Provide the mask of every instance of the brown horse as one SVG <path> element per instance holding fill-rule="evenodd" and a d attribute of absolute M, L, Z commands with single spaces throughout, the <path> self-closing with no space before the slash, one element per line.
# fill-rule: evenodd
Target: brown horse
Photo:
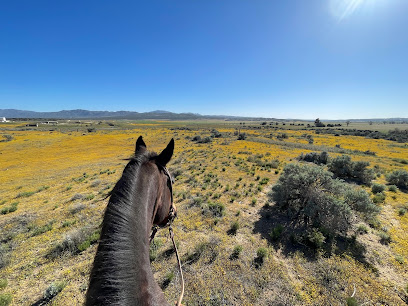
<path fill-rule="evenodd" d="M 100 241 L 95 257 L 86 298 L 85 305 L 168 305 L 162 291 L 154 279 L 150 264 L 149 253 L 149 237 L 153 225 L 163 226 L 167 224 L 170 218 L 175 217 L 175 210 L 172 199 L 172 183 L 170 175 L 166 168 L 166 164 L 170 161 L 174 148 L 174 140 L 172 139 L 164 150 L 158 155 L 147 151 L 146 146 L 141 136 L 136 141 L 135 156 L 131 158 L 124 170 L 122 176 L 112 190 L 109 202 L 103 220 Z"/>

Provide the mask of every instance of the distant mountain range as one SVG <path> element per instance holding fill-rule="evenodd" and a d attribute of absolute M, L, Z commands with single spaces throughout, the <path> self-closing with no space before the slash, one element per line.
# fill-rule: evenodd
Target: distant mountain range
<path fill-rule="evenodd" d="M 40 112 L 12 109 L 0 109 L 0 119 L 1 117 L 20 119 L 77 119 L 118 119 L 141 120 L 153 119 L 170 120 L 188 120 L 203 119 L 233 120 L 250 121 L 250 120 L 259 121 L 265 120 L 266 121 L 276 120 L 283 121 L 294 121 L 298 119 L 282 119 L 259 117 L 248 117 L 219 115 L 202 115 L 194 113 L 175 113 L 163 110 L 158 110 L 150 112 L 117 111 L 92 111 L 80 109 L 72 110 L 64 110 L 56 112 Z M 350 121 L 355 122 L 362 121 L 366 122 L 370 121 L 377 122 L 388 121 L 401 122 L 408 121 L 408 118 L 389 118 L 377 119 L 350 119 Z M 339 120 L 326 120 L 322 119 L 322 121 L 341 121 Z"/>
<path fill-rule="evenodd" d="M 210 116 L 191 113 L 175 113 L 162 110 L 158 110 L 150 112 L 114 111 L 116 112 L 108 111 L 92 111 L 79 109 L 73 110 L 64 110 L 56 112 L 39 112 L 22 110 L 12 109 L 0 109 L 0 117 L 26 119 L 130 119 L 134 120 L 149 119 L 178 120 L 210 119 L 233 120 L 272 120 L 272 118 L 257 118 L 249 117 L 227 116 Z"/>

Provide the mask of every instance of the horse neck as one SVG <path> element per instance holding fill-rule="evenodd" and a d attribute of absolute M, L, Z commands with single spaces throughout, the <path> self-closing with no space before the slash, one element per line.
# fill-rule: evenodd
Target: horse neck
<path fill-rule="evenodd" d="M 105 214 L 100 241 L 94 263 L 87 298 L 87 305 L 89 300 L 96 299 L 94 304 L 147 305 L 167 305 L 163 293 L 154 279 L 150 264 L 149 251 L 149 236 L 152 224 L 152 218 L 158 191 L 157 178 L 153 179 L 151 173 L 158 173 L 147 167 L 147 169 L 140 169 L 133 178 L 123 176 L 112 194 Z M 130 180 L 131 186 L 127 185 Z"/>

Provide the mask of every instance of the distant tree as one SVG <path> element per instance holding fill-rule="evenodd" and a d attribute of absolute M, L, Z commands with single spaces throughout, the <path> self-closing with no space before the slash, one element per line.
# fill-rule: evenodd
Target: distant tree
<path fill-rule="evenodd" d="M 373 125 L 373 121 L 369 121 L 369 125 Z"/>
<path fill-rule="evenodd" d="M 350 122 L 350 120 L 347 120 L 346 123 L 347 126 L 349 126 Z"/>
<path fill-rule="evenodd" d="M 321 122 L 319 118 L 317 118 L 314 123 L 316 127 L 325 127 L 325 125 Z"/>
<path fill-rule="evenodd" d="M 239 133 L 238 138 L 236 139 L 241 140 L 245 140 L 246 138 L 246 134 L 244 133 Z"/>

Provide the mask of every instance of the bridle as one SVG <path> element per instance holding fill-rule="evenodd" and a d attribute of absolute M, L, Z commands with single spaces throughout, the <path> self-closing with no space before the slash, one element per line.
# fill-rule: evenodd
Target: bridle
<path fill-rule="evenodd" d="M 176 306 L 180 306 L 183 298 L 184 292 L 184 279 L 181 264 L 180 258 L 178 252 L 174 239 L 174 234 L 172 226 L 172 223 L 176 217 L 175 207 L 173 201 L 173 181 L 172 177 L 170 173 L 166 167 L 159 164 L 157 165 L 163 170 L 165 174 L 168 178 L 168 186 L 170 191 L 171 197 L 171 203 L 168 215 L 163 221 L 160 225 L 153 225 L 149 243 L 153 241 L 154 237 L 157 232 L 159 228 L 169 227 L 169 235 L 172 241 L 176 256 L 181 277 L 181 292 Z"/>

